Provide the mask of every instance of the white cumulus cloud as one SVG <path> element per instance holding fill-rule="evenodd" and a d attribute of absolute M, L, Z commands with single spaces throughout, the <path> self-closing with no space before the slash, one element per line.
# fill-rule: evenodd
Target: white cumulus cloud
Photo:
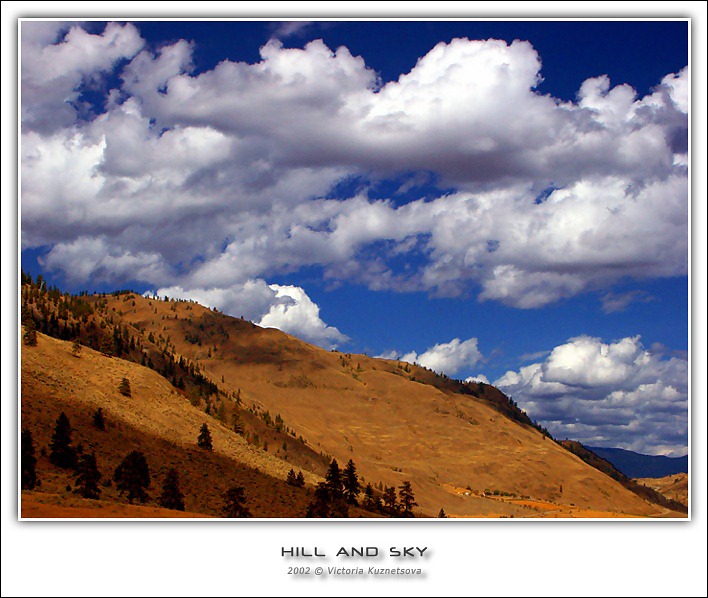
<path fill-rule="evenodd" d="M 644 348 L 639 337 L 628 337 L 608 343 L 594 337 L 580 336 L 554 348 L 545 360 L 507 373 L 495 381 L 495 385 L 511 396 L 534 418 L 545 424 L 556 437 L 569 437 L 590 445 L 613 446 L 650 454 L 683 454 L 687 445 L 688 421 L 688 364 L 685 358 L 664 356 Z"/>
<path fill-rule="evenodd" d="M 443 297 L 478 292 L 478 299 L 533 309 L 589 291 L 608 292 L 617 281 L 629 278 L 641 280 L 687 274 L 687 147 L 688 70 L 667 74 L 645 98 L 599 73 L 582 83 L 577 102 L 564 102 L 535 90 L 541 78 L 541 58 L 529 42 L 457 39 L 436 45 L 408 72 L 384 85 L 371 67 L 344 47 L 331 49 L 318 39 L 296 49 L 271 39 L 261 50 L 261 59 L 253 63 L 224 60 L 208 71 L 195 71 L 192 43 L 181 39 L 155 50 L 147 47 L 135 26 L 110 23 L 99 33 L 77 24 L 22 24 L 22 132 L 21 137 L 22 247 L 52 247 L 45 265 L 68 276 L 107 280 L 140 279 L 155 288 L 203 289 L 226 294 L 250 280 L 261 280 L 315 266 L 327 281 L 360 283 L 373 290 L 421 291 Z M 449 190 L 406 202 L 368 197 L 372 182 L 410 172 L 400 188 L 415 185 L 424 172 Z M 270 319 L 337 343 L 337 335 L 318 322 L 307 302 L 284 297 Z M 363 186 L 345 197 L 336 192 L 337 184 L 359 178 Z M 82 98 L 85 91 L 102 99 L 89 106 Z M 88 263 L 77 266 L 80 247 L 86 247 Z"/>
<path fill-rule="evenodd" d="M 333 348 L 349 339 L 336 328 L 326 325 L 319 315 L 319 308 L 309 297 L 302 288 L 290 285 L 278 285 L 274 284 L 269 286 L 276 294 L 276 298 L 283 300 L 272 305 L 267 313 L 260 319 L 259 325 L 266 327 L 277 328 L 295 335 L 319 345 L 327 346 Z"/>
<path fill-rule="evenodd" d="M 458 338 L 454 338 L 450 342 L 437 344 L 420 354 L 414 351 L 403 353 L 393 350 L 378 356 L 385 359 L 395 359 L 421 365 L 437 372 L 453 375 L 463 369 L 471 368 L 484 357 L 478 348 L 478 338 L 473 338 L 463 341 Z"/>

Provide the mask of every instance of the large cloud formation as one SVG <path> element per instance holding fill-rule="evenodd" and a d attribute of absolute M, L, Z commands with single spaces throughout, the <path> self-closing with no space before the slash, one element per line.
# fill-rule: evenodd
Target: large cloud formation
<path fill-rule="evenodd" d="M 301 333 L 328 346 L 344 340 L 340 332 L 328 328 L 303 289 L 273 289 L 267 279 L 305 267 L 321 268 L 325 280 L 355 282 L 368 287 L 454 296 L 478 288 L 480 298 L 522 308 L 538 307 L 591 290 L 607 291 L 618 279 L 676 276 L 687 272 L 687 69 L 666 75 L 649 96 L 638 97 L 628 85 L 614 86 L 603 74 L 583 82 L 575 102 L 564 102 L 534 90 L 540 79 L 540 57 L 529 42 L 457 39 L 433 47 L 411 71 L 384 85 L 361 58 L 314 40 L 301 49 L 288 49 L 275 39 L 261 48 L 261 61 L 254 64 L 225 60 L 209 71 L 195 72 L 192 62 L 193 44 L 183 39 L 157 49 L 146 47 L 134 25 L 109 24 L 101 33 L 89 33 L 79 24 L 22 22 L 21 164 L 23 248 L 51 245 L 45 266 L 76 280 L 141 280 L 159 292 L 173 287 L 180 296 L 210 297 L 214 306 Z M 427 177 L 454 191 L 404 200 L 404 194 L 373 200 L 365 187 L 345 198 L 335 192 L 338 184 L 358 178 L 369 181 L 398 176 L 408 190 Z"/>
<path fill-rule="evenodd" d="M 518 372 L 510 371 L 493 383 L 517 401 L 522 407 L 547 426 L 556 437 L 569 437 L 593 446 L 613 446 L 650 454 L 683 454 L 688 441 L 688 362 L 684 356 L 667 356 L 645 349 L 639 337 L 627 337 L 608 344 L 595 337 L 580 336 L 554 348 L 544 361 L 522 367 Z"/>

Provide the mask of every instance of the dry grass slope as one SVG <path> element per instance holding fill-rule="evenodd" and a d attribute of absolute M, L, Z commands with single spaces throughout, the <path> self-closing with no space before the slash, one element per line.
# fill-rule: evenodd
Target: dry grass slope
<path fill-rule="evenodd" d="M 451 515 L 541 516 L 545 514 L 512 501 L 498 501 L 486 495 L 498 493 L 601 513 L 655 516 L 662 512 L 529 426 L 510 420 L 483 399 L 444 390 L 428 383 L 433 374 L 413 365 L 406 371 L 400 363 L 321 350 L 277 330 L 261 328 L 192 303 L 139 298 L 128 309 L 123 298 L 108 298 L 108 309 L 145 332 L 169 338 L 176 353 L 194 361 L 211 380 L 232 393 L 239 389 L 246 405 L 281 414 L 287 424 L 309 441 L 310 446 L 344 462 L 353 458 L 366 481 L 398 486 L 403 480 L 411 480 L 423 512 L 434 515 L 442 506 Z M 449 491 L 450 487 L 465 488 L 468 494 Z"/>

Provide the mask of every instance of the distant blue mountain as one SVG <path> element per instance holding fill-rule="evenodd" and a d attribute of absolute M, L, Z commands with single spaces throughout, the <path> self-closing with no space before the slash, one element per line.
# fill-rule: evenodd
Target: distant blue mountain
<path fill-rule="evenodd" d="M 618 448 L 612 448 L 592 447 L 588 446 L 587 448 L 613 465 L 620 471 L 631 478 L 655 478 L 680 473 L 688 473 L 688 456 L 674 458 L 663 456 L 652 456 Z"/>

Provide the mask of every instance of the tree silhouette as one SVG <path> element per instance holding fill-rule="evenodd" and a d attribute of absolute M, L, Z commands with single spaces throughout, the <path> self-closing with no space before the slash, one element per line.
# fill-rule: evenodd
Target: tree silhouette
<path fill-rule="evenodd" d="M 63 411 L 56 421 L 55 429 L 50 444 L 50 462 L 55 465 L 62 468 L 67 469 L 75 468 L 77 461 L 76 450 L 71 445 L 71 437 L 72 429 L 68 418 Z"/>
<path fill-rule="evenodd" d="M 101 475 L 98 469 L 95 453 L 93 452 L 90 454 L 84 453 L 79 460 L 77 468 L 78 475 L 75 484 L 79 492 L 84 498 L 97 499 L 100 495 L 100 489 L 98 485 Z"/>
<path fill-rule="evenodd" d="M 37 334 L 36 325 L 33 319 L 27 319 L 25 326 L 26 331 L 23 338 L 25 345 L 30 346 L 37 346 Z"/>
<path fill-rule="evenodd" d="M 82 346 L 79 342 L 78 340 L 75 340 L 72 345 L 72 353 L 75 357 L 79 358 L 82 350 Z"/>
<path fill-rule="evenodd" d="M 21 488 L 24 490 L 31 490 L 35 488 L 37 484 L 35 448 L 33 442 L 32 433 L 26 429 L 21 431 Z"/>
<path fill-rule="evenodd" d="M 179 475 L 177 469 L 171 468 L 168 472 L 163 482 L 161 495 L 158 500 L 159 504 L 164 508 L 182 511 L 185 511 L 184 495 L 181 491 L 179 480 Z"/>
<path fill-rule="evenodd" d="M 305 516 L 309 518 L 326 518 L 330 517 L 330 491 L 326 482 L 319 482 L 315 489 L 313 501 L 310 502 L 307 508 Z"/>
<path fill-rule="evenodd" d="M 385 487 L 383 494 L 383 502 L 385 510 L 387 513 L 393 516 L 397 515 L 399 508 L 398 508 L 396 491 L 395 487 Z"/>
<path fill-rule="evenodd" d="M 102 408 L 99 407 L 95 413 L 93 417 L 93 424 L 97 429 L 101 430 L 105 430 L 105 421 Z"/>
<path fill-rule="evenodd" d="M 294 469 L 290 468 L 292 469 L 287 473 L 286 483 L 292 486 L 296 486 L 298 485 L 297 480 L 296 473 L 295 475 Z"/>
<path fill-rule="evenodd" d="M 363 508 L 370 510 L 375 507 L 374 497 L 374 493 L 372 485 L 368 483 L 364 491 Z"/>
<path fill-rule="evenodd" d="M 358 504 L 357 498 L 361 490 L 356 469 L 354 462 L 350 459 L 345 468 L 343 474 L 343 479 L 344 495 L 348 503 L 354 505 Z"/>
<path fill-rule="evenodd" d="M 224 500 L 224 506 L 222 510 L 224 517 L 231 518 L 248 518 L 253 516 L 245 505 L 246 500 L 245 497 L 244 488 L 236 485 L 233 485 L 222 495 Z"/>
<path fill-rule="evenodd" d="M 303 474 L 302 471 L 299 471 L 296 478 L 296 486 L 301 488 L 305 486 L 305 479 Z"/>
<path fill-rule="evenodd" d="M 406 517 L 414 517 L 412 509 L 414 506 L 418 506 L 418 504 L 415 500 L 410 481 L 403 481 L 399 489 L 401 516 Z"/>
<path fill-rule="evenodd" d="M 132 451 L 121 463 L 116 469 L 114 473 L 114 480 L 121 495 L 126 491 L 128 494 L 128 501 L 132 504 L 133 500 L 137 499 L 144 503 L 149 497 L 145 489 L 149 487 L 150 483 L 150 473 L 148 464 L 143 453 L 139 451 Z"/>
<path fill-rule="evenodd" d="M 446 518 L 448 517 L 444 509 L 445 508 L 441 508 L 438 514 L 438 518 Z"/>
<path fill-rule="evenodd" d="M 131 387 L 130 382 L 128 379 L 124 377 L 118 387 L 119 392 L 123 395 L 127 397 L 131 397 L 132 395 Z"/>
<path fill-rule="evenodd" d="M 327 473 L 325 478 L 328 490 L 332 499 L 342 498 L 344 494 L 342 477 L 341 472 L 336 459 L 332 459 Z"/>
<path fill-rule="evenodd" d="M 203 423 L 201 427 L 197 442 L 198 446 L 203 449 L 211 451 L 213 449 L 212 438 L 207 424 Z"/>

